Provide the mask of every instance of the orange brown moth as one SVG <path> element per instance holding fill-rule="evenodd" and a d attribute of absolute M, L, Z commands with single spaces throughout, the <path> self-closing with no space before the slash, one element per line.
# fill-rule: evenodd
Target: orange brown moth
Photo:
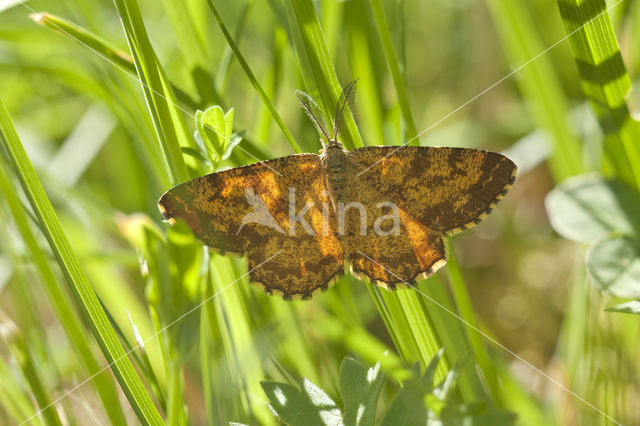
<path fill-rule="evenodd" d="M 320 154 L 307 153 L 287 156 L 206 175 L 173 187 L 160 198 L 158 204 L 163 217 L 173 224 L 177 218 L 183 220 L 209 248 L 220 253 L 247 256 L 251 282 L 260 284 L 267 294 L 280 294 L 285 300 L 308 299 L 317 291 L 325 290 L 343 274 L 347 261 L 354 276 L 364 275 L 386 290 L 415 285 L 417 278 L 430 276 L 446 263 L 443 238 L 460 232 L 477 224 L 486 217 L 515 181 L 516 165 L 502 154 L 476 149 L 410 146 L 370 146 L 347 151 L 338 139 L 343 118 L 350 110 L 349 102 L 353 100 L 355 81 L 345 88 L 337 106 L 331 138 L 313 100 L 302 92 L 296 92 L 301 105 L 319 130 L 323 146 Z"/>

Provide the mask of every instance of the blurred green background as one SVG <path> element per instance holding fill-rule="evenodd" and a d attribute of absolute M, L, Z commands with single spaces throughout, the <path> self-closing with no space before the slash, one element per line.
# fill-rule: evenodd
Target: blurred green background
<path fill-rule="evenodd" d="M 633 81 L 640 69 L 640 5 L 638 1 L 441 0 L 257 1 L 37 0 L 20 3 L 0 0 L 0 94 L 72 249 L 125 349 L 138 345 L 133 326 L 147 342 L 129 357 L 154 405 L 169 424 L 276 424 L 260 384 L 262 380 L 295 383 L 304 375 L 340 402 L 339 369 L 344 356 L 352 356 L 369 366 L 379 362 L 388 378 L 377 406 L 379 421 L 416 361 L 425 367 L 441 346 L 446 350 L 437 378 L 441 379 L 464 358 L 452 405 L 478 401 L 519 414 L 517 424 L 640 424 L 638 316 L 603 311 L 619 299 L 594 287 L 584 265 L 587 246 L 563 239 L 551 227 L 544 198 L 559 183 L 579 173 L 600 172 L 637 188 L 632 145 L 640 143 L 624 126 L 607 128 L 603 116 L 626 85 L 616 93 L 610 81 Z M 405 289 L 390 295 L 348 275 L 333 288 L 308 302 L 284 302 L 247 284 L 245 261 L 207 254 L 186 229 L 163 224 L 155 203 L 174 184 L 219 169 L 301 152 L 319 152 L 317 134 L 296 101 L 293 90 L 303 90 L 317 99 L 328 120 L 341 86 L 359 78 L 354 120 L 348 124 L 345 146 L 411 144 L 481 148 L 505 153 L 519 165 L 518 181 L 486 221 L 450 241 L 452 261 L 434 277 L 420 283 L 422 294 Z M 85 312 L 93 312 L 75 294 L 61 257 L 45 238 L 47 225 L 19 190 L 18 168 L 5 148 L 3 168 L 45 260 L 52 267 L 50 285 L 60 290 L 59 306 L 42 284 L 44 277 L 7 198 L 0 201 L 0 405 L 0 423 L 85 424 L 89 422 L 120 424 L 146 421 L 108 372 L 99 385 L 87 382 L 56 403 L 57 413 L 33 415 L 108 363 Z M 196 142 L 196 112 L 216 105 L 233 113 L 233 129 L 211 142 L 224 151 L 233 134 L 243 138 L 226 160 Z M 600 68 L 589 81 L 587 69 L 596 69 L 603 51 L 617 52 L 616 36 L 625 68 Z M 60 315 L 80 328 L 90 355 L 70 339 Z M 242 66 L 219 27 L 222 22 L 247 65 Z M 586 41 L 570 45 L 566 35 L 585 22 L 590 29 L 572 34 Z M 592 87 L 601 88 L 607 100 L 600 103 Z M 501 344 L 486 339 L 461 319 Z M 636 96 L 627 97 L 633 115 Z"/>

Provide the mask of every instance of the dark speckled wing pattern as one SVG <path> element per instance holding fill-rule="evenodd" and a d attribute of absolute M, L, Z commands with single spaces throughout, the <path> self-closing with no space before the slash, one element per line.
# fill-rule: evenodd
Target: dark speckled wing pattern
<path fill-rule="evenodd" d="M 328 202 L 325 170 L 321 167 L 320 156 L 313 154 L 299 154 L 271 160 L 207 175 L 176 186 L 163 195 L 158 203 L 163 216 L 170 222 L 180 219 L 186 222 L 196 235 L 212 249 L 222 254 L 234 254 L 248 257 L 251 282 L 262 285 L 267 294 L 280 294 L 286 299 L 308 299 L 316 290 L 326 290 L 333 279 L 337 279 L 344 269 L 344 254 L 342 246 L 335 234 L 336 225 L 334 216 L 329 216 L 327 232 L 323 232 L 322 206 Z M 289 232 L 290 214 L 289 210 L 290 188 L 295 188 L 295 212 L 301 212 L 307 204 L 306 216 L 316 235 L 311 235 L 298 223 L 293 232 Z M 243 224 L 243 219 L 256 212 L 260 206 L 265 207 L 275 220 L 275 224 L 253 219 Z"/>
<path fill-rule="evenodd" d="M 354 173 L 371 188 L 405 208 L 407 213 L 422 224 L 447 236 L 463 231 L 477 224 L 488 215 L 496 204 L 507 192 L 515 180 L 517 168 L 511 160 L 500 154 L 488 151 L 463 148 L 370 146 L 349 152 L 349 157 L 355 169 Z"/>
<path fill-rule="evenodd" d="M 350 201 L 357 201 L 368 207 L 367 235 L 361 236 L 357 229 L 360 219 L 354 212 L 349 212 L 351 221 L 348 249 L 352 272 L 357 275 L 363 272 L 378 285 L 391 290 L 398 286 L 414 285 L 416 279 L 430 276 L 446 263 L 444 242 L 442 237 L 460 232 L 480 222 L 506 193 L 515 179 L 516 167 L 508 158 L 492 152 L 470 149 L 455 148 L 372 146 L 350 151 L 348 156 L 351 170 L 350 181 Z M 396 206 L 400 222 L 399 233 L 377 238 L 372 217 L 378 217 L 385 212 L 374 211 L 375 206 L 387 202 Z"/>
<path fill-rule="evenodd" d="M 458 148 L 373 146 L 349 151 L 337 150 L 342 159 L 339 167 L 328 165 L 328 155 L 305 154 L 293 155 L 207 175 L 174 187 L 161 197 L 158 207 L 168 221 L 184 220 L 198 237 L 214 250 L 247 256 L 251 280 L 261 284 L 268 294 L 281 294 L 285 299 L 306 299 L 319 290 L 324 290 L 343 273 L 345 260 L 349 261 L 353 275 L 365 274 L 378 285 L 391 290 L 400 285 L 413 285 L 418 277 L 430 275 L 446 263 L 443 238 L 462 231 L 480 222 L 506 193 L 515 179 L 516 167 L 512 161 L 502 155 L 487 151 Z M 299 223 L 293 227 L 289 201 L 295 194 L 294 213 L 304 212 L 303 219 L 312 227 L 312 233 Z M 393 204 L 398 222 L 397 232 L 384 234 L 395 223 L 390 219 L 378 223 L 380 216 L 391 214 L 389 204 Z M 261 208 L 267 212 L 271 222 L 255 219 Z M 353 208 L 340 212 L 340 205 L 361 205 L 363 209 Z M 329 168 L 336 186 L 332 192 Z"/>

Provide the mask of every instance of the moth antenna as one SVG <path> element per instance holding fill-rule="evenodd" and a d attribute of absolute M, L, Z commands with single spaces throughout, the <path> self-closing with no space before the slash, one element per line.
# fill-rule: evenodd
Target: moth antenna
<path fill-rule="evenodd" d="M 334 119 L 333 138 L 337 140 L 338 134 L 346 118 L 351 117 L 352 111 L 352 106 L 354 105 L 357 95 L 356 84 L 359 79 L 355 79 L 348 84 L 344 89 L 337 103 Z"/>
<path fill-rule="evenodd" d="M 314 99 L 306 93 L 295 89 L 295 93 L 299 103 L 304 110 L 307 115 L 314 124 L 317 130 L 322 137 L 323 135 L 327 144 L 330 140 L 330 138 L 327 129 L 326 123 L 323 118 L 322 113 Z"/>

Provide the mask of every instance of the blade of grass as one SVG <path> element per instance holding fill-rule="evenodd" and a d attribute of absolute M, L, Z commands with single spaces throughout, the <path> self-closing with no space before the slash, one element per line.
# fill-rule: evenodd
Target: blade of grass
<path fill-rule="evenodd" d="M 125 353 L 77 259 L 63 231 L 59 221 L 36 173 L 27 156 L 14 128 L 4 103 L 0 100 L 0 142 L 18 178 L 60 267 L 64 274 L 68 285 L 90 328 L 126 396 L 139 419 L 144 424 L 162 424 L 162 420 L 133 367 L 127 358 Z"/>
<path fill-rule="evenodd" d="M 142 89 L 156 133 L 163 157 L 162 158 L 164 167 L 173 185 L 188 179 L 187 169 L 181 151 L 181 146 L 191 146 L 184 130 L 184 125 L 181 121 L 180 113 L 176 109 L 174 98 L 147 34 L 138 5 L 136 0 L 115 0 L 115 2 L 141 85 Z"/>
<path fill-rule="evenodd" d="M 442 345 L 446 359 L 449 365 L 459 365 L 461 372 L 457 382 L 463 401 L 479 401 L 487 399 L 487 393 L 477 371 L 475 362 L 469 362 L 469 358 L 474 355 L 465 334 L 466 325 L 452 316 L 451 312 L 455 312 L 456 308 L 440 278 L 437 274 L 426 281 L 420 286 L 420 291 L 425 297 L 423 301 L 429 311 L 430 317 Z"/>
<path fill-rule="evenodd" d="M 457 263 L 455 254 L 451 247 L 449 242 L 447 242 L 449 257 L 447 271 L 454 299 L 460 316 L 464 322 L 475 329 L 465 328 L 467 331 L 466 335 L 476 361 L 482 372 L 494 401 L 499 405 L 502 405 L 503 397 L 498 377 L 498 373 L 494 367 L 486 348 L 482 336 L 475 330 L 479 328 L 471 302 L 461 271 Z"/>
<path fill-rule="evenodd" d="M 13 332 L 11 332 L 7 339 L 9 348 L 17 362 L 19 368 L 35 399 L 40 410 L 40 414 L 47 425 L 56 426 L 63 426 L 55 406 L 49 404 L 51 399 L 47 390 L 41 379 L 42 374 L 37 371 L 35 363 L 22 333 L 14 324 L 8 326 L 13 328 Z M 5 328 L 7 325 L 7 321 L 3 321 Z"/>
<path fill-rule="evenodd" d="M 239 50 L 232 36 L 226 27 L 222 19 L 214 5 L 212 0 L 207 0 L 208 5 L 216 20 L 229 46 L 255 89 L 258 93 L 264 105 L 268 108 L 276 122 L 285 136 L 285 137 L 292 148 L 296 153 L 300 153 L 301 151 L 297 143 L 288 129 L 266 93 L 257 80 L 251 69 Z"/>
<path fill-rule="evenodd" d="M 280 87 L 283 77 L 283 70 L 282 68 L 283 56 L 287 46 L 287 41 L 286 32 L 280 27 L 274 28 L 273 43 L 273 53 L 272 64 L 265 79 L 265 89 L 271 99 L 274 99 Z M 260 141 L 268 141 L 272 122 L 270 118 L 270 113 L 267 107 L 262 103 L 256 122 L 255 133 Z"/>
<path fill-rule="evenodd" d="M 0 357 L 0 401 L 2 404 L 0 414 L 5 414 L 9 417 L 2 417 L 6 419 L 11 418 L 16 424 L 26 418 L 33 416 L 34 412 L 29 396 L 25 392 L 23 387 L 16 382 L 16 376 L 12 365 L 11 368 L 5 361 L 5 357 Z"/>
<path fill-rule="evenodd" d="M 90 348 L 88 339 L 82 327 L 82 322 L 60 286 L 46 254 L 40 247 L 29 225 L 27 216 L 9 180 L 4 161 L 0 159 L 0 189 L 10 209 L 19 232 L 40 277 L 49 301 L 52 305 L 55 313 L 72 344 L 80 360 L 91 377 L 102 369 Z M 97 391 L 107 414 L 114 425 L 124 425 L 126 422 L 119 403 L 119 398 L 107 371 L 97 375 L 92 382 Z"/>
<path fill-rule="evenodd" d="M 568 127 L 568 106 L 558 79 L 553 70 L 551 60 L 547 55 L 538 56 L 543 49 L 534 23 L 530 19 L 526 4 L 507 0 L 489 0 L 488 5 L 510 63 L 517 64 L 527 63 L 527 66 L 519 70 L 517 74 L 523 77 L 516 80 L 526 99 L 530 99 L 534 114 L 539 125 L 549 133 L 555 148 L 550 158 L 550 168 L 557 182 L 569 177 L 583 172 L 581 143 Z"/>
<path fill-rule="evenodd" d="M 640 188 L 640 125 L 631 117 L 624 98 L 631 87 L 630 78 L 626 70 L 609 16 L 606 0 L 581 1 L 577 0 L 558 0 L 557 2 L 566 31 L 569 36 L 570 47 L 580 74 L 582 88 L 597 116 L 604 135 L 605 172 L 621 179 L 637 188 Z M 619 1 L 610 7 L 619 5 Z"/>
<path fill-rule="evenodd" d="M 381 47 L 377 42 L 378 36 L 370 25 L 370 17 L 368 13 L 362 13 L 368 9 L 366 0 L 357 0 L 346 3 L 345 8 L 345 19 L 349 22 L 348 31 L 348 55 L 353 73 L 358 76 L 358 110 L 361 112 L 358 117 L 359 127 L 362 131 L 366 145 L 388 145 L 392 143 L 385 142 L 384 133 L 384 107 L 381 94 L 380 87 L 384 79 L 384 69 L 379 66 L 380 59 L 378 58 Z M 393 143 L 403 142 L 399 139 Z"/>
<path fill-rule="evenodd" d="M 284 2 L 291 35 L 307 92 L 313 93 L 314 89 L 320 94 L 319 104 L 325 114 L 326 123 L 332 123 L 336 104 L 342 92 L 342 86 L 339 81 L 326 44 L 321 26 L 317 16 L 313 1 L 309 0 L 294 0 Z M 345 117 L 343 143 L 347 149 L 353 149 L 364 145 L 352 115 Z"/>
<path fill-rule="evenodd" d="M 384 12 L 384 8 L 381 0 L 370 0 L 372 10 L 377 31 L 382 45 L 382 49 L 394 86 L 406 128 L 405 140 L 410 141 L 408 145 L 419 145 L 419 139 L 416 137 L 417 131 L 411 110 L 403 76 L 400 69 L 398 57 L 394 48 L 388 23 Z"/>
<path fill-rule="evenodd" d="M 217 295 L 214 300 L 210 302 L 212 309 L 208 309 L 209 315 L 209 328 L 218 330 L 219 335 L 216 341 L 224 352 L 226 364 L 223 368 L 229 376 L 229 382 L 216 381 L 216 391 L 223 399 L 233 395 L 233 404 L 236 418 L 244 418 L 250 422 L 267 423 L 271 417 L 266 407 L 261 403 L 254 401 L 253 395 L 260 395 L 259 381 L 264 379 L 263 364 L 254 345 L 252 313 L 246 293 L 248 289 L 247 280 L 242 277 L 246 274 L 236 268 L 235 261 L 215 255 L 212 259 L 211 273 L 214 286 L 210 291 L 209 297 Z M 226 412 L 226 417 L 232 415 Z M 234 389 L 231 393 L 229 388 Z"/>
<path fill-rule="evenodd" d="M 216 89 L 221 93 L 224 93 L 228 79 L 230 69 L 232 65 L 233 53 L 234 53 L 229 44 L 228 43 L 225 47 L 218 65 L 215 78 Z M 233 37 L 235 41 L 239 41 L 243 34 L 250 10 L 253 4 L 252 0 L 246 0 L 243 4 Z M 266 92 L 269 92 L 268 87 Z M 273 92 L 269 95 L 272 96 Z"/>
<path fill-rule="evenodd" d="M 128 54 L 107 40 L 88 30 L 70 21 L 49 13 L 43 12 L 29 15 L 36 23 L 59 33 L 92 50 L 107 59 L 115 65 L 135 75 L 136 69 L 132 56 Z M 184 104 L 192 108 L 196 108 L 200 105 L 191 98 L 183 91 L 176 86 L 172 84 L 172 89 L 176 94 L 178 100 Z"/>

